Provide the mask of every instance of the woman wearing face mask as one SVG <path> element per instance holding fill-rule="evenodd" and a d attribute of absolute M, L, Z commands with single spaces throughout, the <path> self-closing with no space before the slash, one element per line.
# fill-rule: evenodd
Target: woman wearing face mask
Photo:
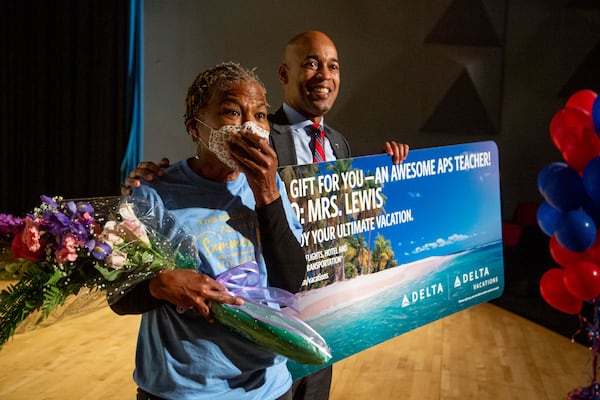
<path fill-rule="evenodd" d="M 180 225 L 196 239 L 198 262 L 196 270 L 180 270 L 166 271 L 140 284 L 111 306 L 119 314 L 142 313 L 137 349 L 134 379 L 138 386 L 138 399 L 237 399 L 289 399 L 292 381 L 284 357 L 259 348 L 214 320 L 210 310 L 210 302 L 240 304 L 244 301 L 227 293 L 226 288 L 214 279 L 224 272 L 249 261 L 255 261 L 259 266 L 260 286 L 272 286 L 295 292 L 299 290 L 305 271 L 304 254 L 298 240 L 302 229 L 291 208 L 284 187 L 276 171 L 278 158 L 268 143 L 267 103 L 264 86 L 254 73 L 234 63 L 225 63 L 200 73 L 188 91 L 186 102 L 185 125 L 196 145 L 194 157 L 176 163 L 166 170 L 163 179 L 147 182 L 132 191 L 133 202 L 142 199 L 153 205 L 154 212 L 170 211 L 176 224 Z"/>

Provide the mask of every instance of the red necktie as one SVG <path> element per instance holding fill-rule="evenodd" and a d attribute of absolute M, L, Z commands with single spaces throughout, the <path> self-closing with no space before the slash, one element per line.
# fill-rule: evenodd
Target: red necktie
<path fill-rule="evenodd" d="M 322 130 L 321 125 L 317 123 L 313 123 L 307 127 L 310 133 L 314 138 L 313 158 L 313 162 L 322 162 L 326 161 L 324 149 L 325 139 L 324 131 Z"/>

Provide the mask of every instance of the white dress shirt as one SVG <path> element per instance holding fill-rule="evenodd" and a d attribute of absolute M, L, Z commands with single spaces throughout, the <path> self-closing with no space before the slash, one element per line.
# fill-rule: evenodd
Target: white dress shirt
<path fill-rule="evenodd" d="M 304 116 L 286 104 L 285 102 L 283 105 L 283 109 L 290 123 L 297 157 L 297 164 L 309 164 L 313 163 L 313 153 L 310 145 L 313 139 L 306 130 L 307 126 L 313 123 L 311 120 L 307 120 Z M 324 146 L 326 161 L 332 161 L 336 160 L 332 147 L 326 136 Z M 321 118 L 321 126 L 324 130 L 324 117 Z"/>

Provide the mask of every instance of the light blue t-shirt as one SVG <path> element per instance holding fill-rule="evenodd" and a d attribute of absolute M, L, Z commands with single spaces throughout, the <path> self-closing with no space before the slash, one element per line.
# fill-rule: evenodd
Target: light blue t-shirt
<path fill-rule="evenodd" d="M 292 380 L 284 357 L 259 348 L 219 323 L 210 324 L 202 317 L 190 312 L 179 314 L 173 305 L 168 304 L 142 314 L 137 347 L 134 379 L 140 388 L 154 395 L 167 399 L 181 400 L 192 399 L 196 400 L 211 399 L 229 400 L 258 399 L 276 399 L 290 388 Z M 151 210 L 160 219 L 165 210 L 174 216 L 176 225 L 183 225 L 185 230 L 193 236 L 198 250 L 199 262 L 198 271 L 214 278 L 226 270 L 249 261 L 256 261 L 259 267 L 262 286 L 267 286 L 267 272 L 261 249 L 258 221 L 255 212 L 255 199 L 243 173 L 231 182 L 215 182 L 202 178 L 192 171 L 186 161 L 181 161 L 165 170 L 164 176 L 133 190 L 132 200 L 146 199 L 152 205 Z M 288 221 L 297 238 L 301 234 L 302 228 L 291 208 L 282 182 L 277 175 L 278 183 Z M 176 232 L 173 226 L 162 226 L 165 231 Z"/>

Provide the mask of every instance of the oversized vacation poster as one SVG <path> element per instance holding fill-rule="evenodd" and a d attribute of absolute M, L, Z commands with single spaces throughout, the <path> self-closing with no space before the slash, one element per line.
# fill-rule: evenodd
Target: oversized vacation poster
<path fill-rule="evenodd" d="M 491 141 L 424 149 L 411 150 L 406 160 L 398 165 L 393 165 L 389 156 L 381 155 L 344 159 L 332 162 L 280 168 L 293 207 L 303 226 L 302 244 L 306 252 L 307 274 L 298 297 L 303 319 L 324 337 L 332 351 L 332 363 L 423 325 L 464 309 L 500 296 L 504 287 L 498 157 L 497 146 Z M 288 366 L 296 379 L 324 367 L 299 364 L 291 361 Z"/>

